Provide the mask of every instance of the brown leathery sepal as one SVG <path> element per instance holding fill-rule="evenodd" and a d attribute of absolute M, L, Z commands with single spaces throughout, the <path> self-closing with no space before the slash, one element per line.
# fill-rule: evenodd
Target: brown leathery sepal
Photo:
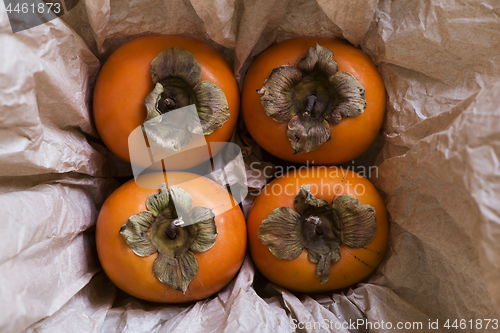
<path fill-rule="evenodd" d="M 211 210 L 205 207 L 196 206 L 198 207 L 194 207 L 190 214 L 189 219 L 190 223 L 194 223 L 186 227 L 191 235 L 192 235 L 193 241 L 190 246 L 190 249 L 196 252 L 202 252 L 206 251 L 212 247 L 215 243 L 217 236 L 217 229 L 216 224 L 214 219 L 214 215 Z"/>
<path fill-rule="evenodd" d="M 146 202 L 146 206 L 149 212 L 151 212 L 155 217 L 161 212 L 169 208 L 169 204 L 170 200 L 169 191 L 165 182 L 160 185 L 159 193 L 151 194 L 148 198 Z"/>
<path fill-rule="evenodd" d="M 150 227 L 153 221 L 154 221 L 154 217 L 152 213 L 147 211 L 144 211 L 130 217 L 125 225 L 124 224 L 120 230 L 120 233 L 124 238 L 129 246 L 134 253 L 142 257 L 148 256 L 156 252 L 156 248 L 151 242 L 145 234 Z"/>
<path fill-rule="evenodd" d="M 191 53 L 176 47 L 171 47 L 161 52 L 152 62 L 150 73 L 154 86 L 143 102 L 147 114 L 144 125 L 144 132 L 152 143 L 170 152 L 177 152 L 191 141 L 191 134 L 209 134 L 223 126 L 230 116 L 229 107 L 225 94 L 215 83 L 208 81 L 199 82 L 202 76 L 202 70 L 199 64 Z M 195 120 L 189 111 L 186 116 L 170 112 L 194 104 L 196 108 Z"/>
<path fill-rule="evenodd" d="M 343 117 L 353 117 L 362 114 L 367 105 L 365 97 L 365 91 L 363 87 L 359 82 L 352 74 L 345 72 L 339 72 L 330 79 L 330 81 L 333 87 L 337 92 L 339 101 L 334 112 L 339 114 Z"/>
<path fill-rule="evenodd" d="M 303 214 L 310 206 L 318 208 L 326 207 L 326 208 L 330 207 L 328 201 L 324 199 L 318 199 L 311 193 L 309 185 L 304 185 L 300 187 L 299 191 L 294 200 L 294 208 L 299 214 Z"/>
<path fill-rule="evenodd" d="M 171 47 L 161 52 L 153 61 L 152 60 L 150 73 L 154 84 L 162 81 L 168 77 L 174 77 L 182 79 L 186 84 L 192 87 L 201 79 L 202 73 L 202 69 L 194 57 L 190 52 L 181 49 L 177 47 Z"/>
<path fill-rule="evenodd" d="M 264 245 L 268 246 L 271 253 L 279 259 L 291 260 L 297 258 L 305 248 L 308 253 L 308 257 L 311 262 L 316 263 L 316 277 L 321 276 L 321 284 L 327 283 L 329 277 L 331 265 L 341 259 L 340 244 L 344 244 L 350 247 L 361 247 L 366 245 L 375 237 L 376 227 L 375 211 L 373 207 L 361 203 L 356 199 L 347 195 L 341 195 L 334 202 L 332 208 L 326 200 L 317 198 L 311 193 L 309 185 L 302 185 L 294 200 L 294 210 L 286 206 L 274 209 L 263 221 L 258 230 L 258 235 Z"/>
<path fill-rule="evenodd" d="M 306 51 L 306 55 L 300 60 L 296 63 L 295 67 L 304 73 L 310 73 L 316 69 L 323 74 L 328 78 L 336 74 L 338 70 L 338 65 L 333 59 L 333 53 L 328 49 L 317 44 L 315 48 L 310 48 Z"/>
<path fill-rule="evenodd" d="M 257 91 L 259 94 L 263 94 L 260 99 L 268 116 L 279 122 L 287 122 L 298 112 L 298 108 L 294 101 L 294 94 L 293 87 L 302 80 L 302 74 L 297 68 L 290 66 L 281 66 L 273 69 L 269 77 L 265 80 L 264 85 L 261 89 Z"/>
<path fill-rule="evenodd" d="M 295 154 L 312 151 L 317 148 L 322 144 L 330 139 L 330 126 L 326 120 L 318 121 L 309 117 L 303 117 L 295 116 L 289 121 L 288 126 L 287 135 Z"/>
<path fill-rule="evenodd" d="M 156 83 L 153 89 L 146 97 L 144 101 L 144 105 L 146 109 L 146 117 L 145 121 L 149 121 L 155 118 L 153 122 L 157 123 L 161 121 L 161 118 L 155 119 L 156 118 L 162 114 L 157 107 L 162 94 L 164 90 L 163 86 L 159 83 Z"/>
<path fill-rule="evenodd" d="M 293 66 L 280 66 L 273 69 L 261 89 L 256 92 L 262 95 L 260 99 L 267 115 L 279 122 L 284 122 L 288 123 L 287 135 L 295 154 L 313 151 L 329 140 L 331 133 L 331 126 L 340 122 L 343 117 L 353 117 L 362 113 L 366 107 L 365 91 L 363 87 L 353 75 L 345 72 L 338 72 L 338 64 L 333 60 L 334 54 L 328 49 L 316 43 L 316 47 L 312 47 L 307 50 L 304 57 Z"/>
<path fill-rule="evenodd" d="M 222 127 L 224 123 L 230 118 L 228 103 L 224 93 L 217 85 L 209 81 L 203 81 L 194 87 L 193 91 L 196 97 L 196 106 L 201 123 L 203 134 L 207 135 L 211 133 L 215 130 Z"/>
<path fill-rule="evenodd" d="M 328 281 L 331 264 L 339 260 L 340 258 L 340 252 L 339 241 L 334 232 L 333 222 L 329 220 L 327 212 L 329 207 L 325 208 L 318 208 L 310 210 L 308 215 L 312 214 L 304 219 L 302 226 L 303 231 L 301 235 L 306 248 L 308 251 L 308 256 L 311 262 L 317 263 L 316 276 L 322 276 L 321 282 L 322 284 Z"/>
<path fill-rule="evenodd" d="M 198 268 L 195 256 L 192 252 L 186 251 L 188 252 L 183 252 L 176 255 L 170 255 L 166 256 L 160 253 L 154 263 L 154 273 L 161 282 L 171 286 L 176 290 L 185 293 L 191 281 L 196 275 Z"/>
<path fill-rule="evenodd" d="M 302 253 L 304 246 L 301 241 L 300 232 L 300 222 L 299 224 L 300 215 L 289 207 L 281 207 L 272 211 L 263 221 L 258 230 L 258 235 L 264 245 L 268 246 L 271 253 L 278 258 L 283 259 L 295 259 Z"/>
<path fill-rule="evenodd" d="M 376 234 L 377 226 L 375 213 L 375 209 L 371 205 L 362 204 L 356 199 L 347 195 L 340 195 L 333 203 L 332 210 L 336 217 L 335 218 L 338 224 L 340 242 L 352 248 L 359 248 L 365 246 L 371 242 Z"/>
<path fill-rule="evenodd" d="M 215 243 L 217 236 L 217 230 L 214 215 L 210 209 L 199 206 L 192 208 L 192 196 L 180 187 L 174 186 L 169 190 L 166 183 L 160 185 L 160 191 L 150 195 L 146 201 L 147 210 L 130 217 L 125 225 L 119 231 L 135 254 L 142 256 L 147 256 L 158 252 L 158 256 L 155 261 L 153 269 L 154 274 L 160 281 L 169 285 L 176 290 L 185 293 L 191 281 L 196 274 L 198 267 L 195 255 L 190 251 L 203 252 L 211 248 Z M 189 222 L 185 227 L 183 218 Z"/>

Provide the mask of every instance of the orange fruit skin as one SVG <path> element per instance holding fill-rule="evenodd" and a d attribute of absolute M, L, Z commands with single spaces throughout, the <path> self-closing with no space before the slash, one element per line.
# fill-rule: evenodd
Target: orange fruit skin
<path fill-rule="evenodd" d="M 362 154 L 371 144 L 375 139 L 380 130 L 384 118 L 386 94 L 382 78 L 376 67 L 369 57 L 360 50 L 343 40 L 315 37 L 300 37 L 283 41 L 268 48 L 253 62 L 246 75 L 242 90 L 242 115 L 249 132 L 255 141 L 269 153 L 280 158 L 291 162 L 324 165 L 339 164 L 350 160 Z M 358 80 L 365 89 L 365 94 L 367 105 L 362 114 L 351 118 L 343 118 L 337 125 L 331 125 L 331 138 L 316 149 L 307 153 L 294 154 L 294 151 L 286 134 L 287 130 L 287 123 L 279 123 L 266 114 L 260 100 L 261 95 L 256 92 L 262 88 L 272 69 L 279 66 L 288 65 L 294 66 L 305 54 L 310 47 L 315 47 L 316 43 L 331 50 L 333 54 L 333 59 L 338 63 L 338 70 L 350 73 Z"/>
<path fill-rule="evenodd" d="M 218 235 L 214 246 L 205 252 L 198 253 L 194 252 L 198 265 L 197 274 L 191 282 L 185 294 L 159 281 L 154 274 L 153 265 L 158 253 L 143 258 L 134 253 L 119 232 L 130 216 L 146 210 L 146 200 L 149 195 L 158 191 L 138 187 L 133 179 L 124 184 L 112 193 L 103 205 L 98 217 L 96 229 L 96 240 L 99 259 L 105 272 L 116 286 L 132 296 L 153 302 L 180 303 L 203 299 L 216 293 L 229 283 L 239 270 L 243 262 L 246 251 L 247 237 L 245 220 L 241 210 L 232 197 L 222 186 L 204 177 L 182 172 L 167 172 L 168 186 L 176 185 L 182 188 L 193 196 L 193 206 L 203 206 L 213 210 L 217 227 Z M 146 176 L 149 182 L 160 184 L 165 181 L 164 173 L 153 173 Z"/>
<path fill-rule="evenodd" d="M 306 293 L 336 290 L 350 286 L 369 276 L 382 260 L 386 251 L 388 240 L 388 227 L 387 214 L 384 203 L 374 186 L 367 179 L 352 171 L 338 168 L 330 169 L 323 167 L 310 167 L 306 175 L 298 175 L 288 174 L 274 180 L 266 186 L 254 202 L 247 219 L 249 247 L 251 256 L 256 266 L 265 277 L 272 282 L 293 291 Z M 317 265 L 309 260 L 306 248 L 297 259 L 287 260 L 276 258 L 262 242 L 257 234 L 258 229 L 264 219 L 275 209 L 281 207 L 289 207 L 294 209 L 294 199 L 301 186 L 307 184 L 311 185 L 311 191 L 317 198 L 325 199 L 331 204 L 336 195 L 348 194 L 358 199 L 360 203 L 368 204 L 374 207 L 376 212 L 377 228 L 376 234 L 373 240 L 363 248 L 350 248 L 341 244 L 341 259 L 331 265 L 329 280 L 324 284 L 320 284 L 321 278 L 315 275 Z"/>
<path fill-rule="evenodd" d="M 199 82 L 207 80 L 216 84 L 225 94 L 229 107 L 230 117 L 221 128 L 204 137 L 209 142 L 225 142 L 229 140 L 236 124 L 238 116 L 240 98 L 238 85 L 234 77 L 232 69 L 222 55 L 207 43 L 187 36 L 179 35 L 148 35 L 133 40 L 123 45 L 113 52 L 102 67 L 95 85 L 93 104 L 93 114 L 97 130 L 106 146 L 115 154 L 125 161 L 130 162 L 128 143 L 128 138 L 131 132 L 143 123 L 146 117 L 146 110 L 143 104 L 145 98 L 153 88 L 153 82 L 150 75 L 151 63 L 156 56 L 164 50 L 170 47 L 178 47 L 191 53 L 198 62 L 202 70 L 202 76 Z M 182 168 L 188 168 L 204 161 L 203 155 L 193 154 L 189 159 L 189 164 L 183 164 Z"/>

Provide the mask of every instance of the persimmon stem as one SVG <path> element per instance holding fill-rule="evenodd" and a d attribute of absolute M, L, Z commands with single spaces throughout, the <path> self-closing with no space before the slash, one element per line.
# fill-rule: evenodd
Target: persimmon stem
<path fill-rule="evenodd" d="M 175 220 L 171 222 L 167 228 L 166 233 L 167 237 L 172 240 L 173 240 L 177 237 L 176 226 L 177 228 L 176 220 Z"/>
<path fill-rule="evenodd" d="M 322 220 L 319 217 L 315 216 L 311 216 L 307 218 L 306 221 L 316 226 L 315 229 L 316 234 L 318 235 L 322 235 L 324 231 L 324 228 Z"/>
<path fill-rule="evenodd" d="M 315 102 L 317 98 L 318 97 L 312 94 L 307 97 L 308 101 L 308 102 L 307 106 L 303 114 L 305 116 L 310 116 L 314 106 Z"/>
<path fill-rule="evenodd" d="M 165 104 L 168 108 L 173 109 L 171 108 L 175 108 L 176 104 L 174 100 L 169 98 L 166 98 L 165 100 Z"/>
<path fill-rule="evenodd" d="M 172 110 L 176 107 L 176 104 L 174 100 L 170 98 L 166 97 L 161 99 L 158 104 L 158 107 L 161 112 L 166 112 Z"/>

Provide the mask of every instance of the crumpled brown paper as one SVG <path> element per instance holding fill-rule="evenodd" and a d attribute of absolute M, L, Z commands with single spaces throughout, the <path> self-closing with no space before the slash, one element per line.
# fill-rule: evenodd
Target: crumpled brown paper
<path fill-rule="evenodd" d="M 61 19 L 12 35 L 4 8 L 0 12 L 0 122 L 0 202 L 4 240 L 0 249 L 0 332 L 291 332 L 295 323 L 319 322 L 338 323 L 367 319 L 373 322 L 422 323 L 422 331 L 428 331 L 428 322 L 440 321 L 438 332 L 445 332 L 445 320 L 499 319 L 500 299 L 500 83 L 500 6 L 494 1 L 370 1 L 256 0 L 198 1 L 80 0 L 79 5 Z M 316 35 L 345 38 L 365 50 L 380 67 L 388 93 L 387 115 L 380 138 L 355 164 L 380 165 L 377 174 L 371 178 L 386 200 L 391 222 L 389 251 L 383 263 L 369 279 L 342 292 L 311 295 L 293 294 L 266 281 L 254 268 L 248 256 L 237 278 L 213 298 L 186 305 L 160 305 L 137 300 L 116 289 L 99 268 L 93 241 L 93 229 L 100 205 L 117 183 L 110 177 L 130 174 L 130 170 L 98 143 L 89 110 L 92 85 L 100 63 L 117 47 L 133 37 L 153 33 L 185 33 L 205 40 L 220 50 L 233 65 L 241 83 L 252 59 L 273 42 L 300 35 Z M 238 137 L 248 165 L 262 157 L 246 135 Z M 259 187 L 267 180 L 249 172 L 249 184 Z M 340 332 L 369 332 L 365 327 L 332 330 Z M 301 331 L 329 331 L 325 326 Z M 488 330 L 466 329 L 462 331 L 495 331 L 491 325 Z M 373 328 L 370 332 L 392 331 Z"/>

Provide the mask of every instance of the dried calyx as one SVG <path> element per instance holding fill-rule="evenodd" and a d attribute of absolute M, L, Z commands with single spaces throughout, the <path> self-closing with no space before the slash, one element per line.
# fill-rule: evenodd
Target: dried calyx
<path fill-rule="evenodd" d="M 197 272 L 198 268 L 197 262 L 193 252 L 204 252 L 211 248 L 215 243 L 217 236 L 217 231 L 213 213 L 210 209 L 199 206 L 192 208 L 192 198 L 190 194 L 176 186 L 172 186 L 169 190 L 166 183 L 161 185 L 159 193 L 151 194 L 146 201 L 147 211 L 143 211 L 130 217 L 125 225 L 120 229 L 120 233 L 124 238 L 134 253 L 143 257 L 159 252 L 154 264 L 154 274 L 162 282 L 184 293 Z"/>
<path fill-rule="evenodd" d="M 260 99 L 267 114 L 277 121 L 288 123 L 287 135 L 296 154 L 309 152 L 316 149 L 322 144 L 330 139 L 330 124 L 336 124 L 341 121 L 342 117 L 351 117 L 361 114 L 366 106 L 365 91 L 363 87 L 353 75 L 345 72 L 338 72 L 338 67 L 330 50 L 317 44 L 316 47 L 308 49 L 304 58 L 298 61 L 295 66 L 282 66 L 274 68 L 258 93 L 263 94 Z"/>
<path fill-rule="evenodd" d="M 159 54 L 151 63 L 151 76 L 155 87 L 145 98 L 144 103 L 147 113 L 146 121 L 152 126 L 145 127 L 146 134 L 152 143 L 171 152 L 177 151 L 189 143 L 191 134 L 203 134 L 207 135 L 220 128 L 229 118 L 229 108 L 225 94 L 217 85 L 209 81 L 198 82 L 202 75 L 201 67 L 191 53 L 176 47 L 170 47 Z M 187 106 L 192 104 L 196 104 L 197 118 L 190 114 L 169 116 L 168 121 L 161 122 L 162 115 L 170 111 Z"/>
<path fill-rule="evenodd" d="M 339 260 L 341 256 L 340 251 L 340 243 L 352 248 L 363 247 L 371 242 L 375 235 L 377 227 L 374 207 L 362 204 L 356 199 L 348 195 L 342 195 L 336 198 L 331 207 L 325 199 L 317 199 L 311 192 L 308 185 L 303 185 L 294 200 L 294 210 L 288 207 L 281 207 L 274 210 L 264 219 L 258 230 L 258 234 L 263 244 L 267 246 L 272 254 L 278 258 L 290 260 L 298 257 L 302 252 L 304 248 L 308 250 L 308 257 L 311 262 L 317 263 L 316 276 L 322 276 L 321 284 L 328 282 L 331 264 Z"/>

